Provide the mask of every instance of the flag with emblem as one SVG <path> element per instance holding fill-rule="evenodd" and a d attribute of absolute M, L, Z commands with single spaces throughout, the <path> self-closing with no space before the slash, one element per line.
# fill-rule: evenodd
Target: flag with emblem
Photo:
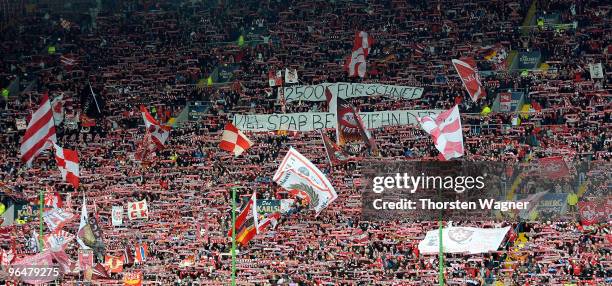
<path fill-rule="evenodd" d="M 106 254 L 108 255 L 105 255 L 105 264 L 108 268 L 110 273 L 119 273 L 123 272 L 123 267 L 124 261 L 123 257 L 110 255 Z"/>
<path fill-rule="evenodd" d="M 169 136 L 171 128 L 170 126 L 160 124 L 149 112 L 143 105 L 140 108 L 147 132 L 147 133 L 151 135 L 150 138 L 153 144 L 159 149 L 163 148 Z"/>
<path fill-rule="evenodd" d="M 43 215 L 43 219 L 47 226 L 52 232 L 63 227 L 67 223 L 71 221 L 75 216 L 75 215 L 62 209 L 58 208 L 53 209 L 48 211 L 45 211 Z"/>

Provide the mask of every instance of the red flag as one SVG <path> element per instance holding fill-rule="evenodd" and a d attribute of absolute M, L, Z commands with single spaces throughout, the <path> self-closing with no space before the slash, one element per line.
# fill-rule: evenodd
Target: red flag
<path fill-rule="evenodd" d="M 54 143 L 55 157 L 57 164 L 63 179 L 71 184 L 74 188 L 78 190 L 80 173 L 79 172 L 79 160 L 77 151 L 63 148 L 58 145 Z"/>
<path fill-rule="evenodd" d="M 137 263 L 141 263 L 145 261 L 148 255 L 148 245 L 145 243 L 137 243 L 135 247 L 135 262 Z"/>
<path fill-rule="evenodd" d="M 105 263 L 108 268 L 110 273 L 119 273 L 123 272 L 123 267 L 124 261 L 123 257 L 119 256 L 117 256 L 107 255 L 109 254 L 105 255 Z"/>
<path fill-rule="evenodd" d="M 236 219 L 235 225 L 237 225 L 235 227 L 237 231 L 242 227 L 249 218 L 254 218 L 255 222 L 255 225 L 257 225 L 257 208 L 256 191 L 254 191 L 251 197 Z M 232 227 L 228 232 L 228 237 L 232 237 Z"/>
<path fill-rule="evenodd" d="M 352 77 L 358 76 L 362 78 L 366 75 L 367 71 L 366 66 L 367 61 L 366 60 L 370 49 L 373 43 L 373 39 L 369 36 L 367 32 L 361 31 L 360 32 L 356 32 L 355 36 L 354 43 L 351 55 L 346 59 L 345 64 L 345 68 L 348 72 L 349 76 Z"/>
<path fill-rule="evenodd" d="M 465 88 L 473 101 L 477 101 L 481 97 L 486 96 L 486 91 L 484 90 L 479 77 L 476 65 L 473 59 L 470 58 L 461 60 L 453 59 L 452 63 L 460 77 Z"/>
<path fill-rule="evenodd" d="M 110 276 L 106 268 L 102 264 L 98 263 L 96 263 L 91 269 L 91 279 L 95 280 L 98 279 L 106 279 L 110 278 Z"/>
<path fill-rule="evenodd" d="M 460 157 L 464 154 L 463 137 L 459 110 L 457 104 L 454 107 L 441 113 L 437 117 L 427 116 L 418 119 L 420 124 L 424 131 L 431 135 L 436 148 L 440 152 L 443 159 L 448 160 L 452 158 Z"/>
<path fill-rule="evenodd" d="M 268 75 L 269 79 L 269 85 L 270 87 L 281 86 L 283 85 L 283 76 L 282 71 L 276 71 L 276 73 L 273 71 L 269 71 Z"/>
<path fill-rule="evenodd" d="M 373 154 L 377 154 L 378 152 L 377 146 L 373 138 L 368 131 L 352 104 L 341 98 L 336 98 L 337 128 L 337 144 L 341 146 L 351 142 L 357 142 L 362 141 L 368 146 Z M 331 96 L 329 89 L 326 89 L 326 97 L 330 98 Z"/>
<path fill-rule="evenodd" d="M 162 125 L 157 122 L 144 106 L 140 106 L 140 108 L 147 132 L 151 135 L 152 142 L 156 145 L 158 149 L 162 149 L 164 146 L 167 139 L 168 139 L 171 127 L 166 125 Z"/>
<path fill-rule="evenodd" d="M 562 156 L 552 157 L 542 158 L 538 160 L 539 164 L 538 169 L 538 173 L 542 176 L 547 177 L 551 179 L 555 179 L 565 177 L 569 175 L 569 170 Z"/>
<path fill-rule="evenodd" d="M 349 157 L 338 145 L 331 141 L 331 139 L 327 136 L 326 131 L 320 130 L 321 135 L 327 155 L 327 157 L 331 167 L 335 164 L 336 165 L 342 164 L 348 161 Z"/>
<path fill-rule="evenodd" d="M 124 286 L 141 286 L 142 284 L 143 277 L 142 272 L 134 272 L 130 273 L 125 273 L 123 278 Z"/>
<path fill-rule="evenodd" d="M 248 139 L 245 135 L 232 124 L 228 122 L 225 126 L 219 147 L 223 150 L 233 153 L 235 156 L 239 156 L 241 154 L 253 145 L 253 142 Z"/>
<path fill-rule="evenodd" d="M 85 271 L 93 266 L 93 250 L 89 249 L 79 249 L 78 254 L 78 262 L 79 268 L 83 271 Z"/>

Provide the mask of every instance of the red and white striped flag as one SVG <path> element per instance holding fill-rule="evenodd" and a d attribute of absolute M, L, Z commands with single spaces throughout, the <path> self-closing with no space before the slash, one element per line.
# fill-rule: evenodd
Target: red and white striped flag
<path fill-rule="evenodd" d="M 352 51 L 351 56 L 347 60 L 345 66 L 347 70 L 350 77 L 354 77 L 358 76 L 362 78 L 365 77 L 367 71 L 366 66 L 366 59 L 362 49 Z"/>
<path fill-rule="evenodd" d="M 351 55 L 347 59 L 345 63 L 345 68 L 348 72 L 349 76 L 352 77 L 358 76 L 364 78 L 367 72 L 366 65 L 367 61 L 366 60 L 370 49 L 373 43 L 373 39 L 369 36 L 367 32 L 361 31 L 360 32 L 356 32 L 353 49 Z"/>
<path fill-rule="evenodd" d="M 45 93 L 42 97 L 40 106 L 33 115 L 27 126 L 25 134 L 21 142 L 20 152 L 21 156 L 21 161 L 25 163 L 29 168 L 32 164 L 32 161 L 43 151 L 52 145 L 49 141 L 56 142 L 56 131 L 53 114 L 50 102 L 47 94 Z"/>
<path fill-rule="evenodd" d="M 418 119 L 423 130 L 432 136 L 435 146 L 445 160 L 460 157 L 464 154 L 463 139 L 459 110 L 457 104 L 454 107 L 441 113 L 435 117 L 426 116 Z"/>
<path fill-rule="evenodd" d="M 228 122 L 225 126 L 219 147 L 223 150 L 233 153 L 236 156 L 238 156 L 253 145 L 253 142 L 248 139 L 245 135 L 232 124 Z"/>
<path fill-rule="evenodd" d="M 144 106 L 141 106 L 140 108 L 145 125 L 147 132 L 151 135 L 151 139 L 158 149 L 162 149 L 164 146 L 167 139 L 168 139 L 171 127 L 166 125 L 162 125 L 157 122 Z"/>
<path fill-rule="evenodd" d="M 461 60 L 455 59 L 452 60 L 453 65 L 458 73 L 465 88 L 473 101 L 477 101 L 481 97 L 486 95 L 486 91 L 483 89 L 474 60 L 470 58 Z"/>
<path fill-rule="evenodd" d="M 61 55 L 60 57 L 60 61 L 63 66 L 68 67 L 72 67 L 74 66 L 76 62 L 75 59 L 68 55 Z"/>
<path fill-rule="evenodd" d="M 79 172 L 79 162 L 78 155 L 77 151 L 63 148 L 58 145 L 54 143 L 55 154 L 55 158 L 63 179 L 72 185 L 76 189 L 78 189 L 80 173 Z"/>

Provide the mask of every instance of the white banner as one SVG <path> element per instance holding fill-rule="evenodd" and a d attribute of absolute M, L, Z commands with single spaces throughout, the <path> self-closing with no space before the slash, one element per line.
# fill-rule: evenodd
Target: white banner
<path fill-rule="evenodd" d="M 468 253 L 470 254 L 485 253 L 492 251 L 497 251 L 500 245 L 510 228 L 511 227 L 499 228 L 493 228 L 489 229 L 469 227 L 452 227 L 443 229 L 443 240 L 442 244 L 444 253 Z M 439 230 L 435 229 L 427 232 L 426 236 L 419 244 L 419 251 L 424 254 L 428 254 L 439 253 Z"/>
<path fill-rule="evenodd" d="M 591 78 L 595 79 L 604 78 L 604 75 L 602 63 L 597 63 L 595 64 L 589 64 Z"/>
<path fill-rule="evenodd" d="M 112 225 L 115 226 L 121 226 L 123 222 L 123 206 L 112 206 Z"/>
<path fill-rule="evenodd" d="M 146 200 L 141 200 L 143 201 L 133 202 L 128 202 L 128 211 L 127 209 L 128 218 L 131 220 L 144 218 L 148 218 L 148 208 Z"/>
<path fill-rule="evenodd" d="M 44 212 L 43 217 L 44 222 L 46 223 L 51 232 L 53 232 L 57 229 L 61 229 L 65 224 L 73 219 L 75 215 L 62 209 L 58 208 L 54 208 Z"/>
<path fill-rule="evenodd" d="M 235 114 L 233 124 L 239 129 L 243 131 L 250 131 L 261 132 L 283 130 L 304 132 L 336 127 L 337 122 L 335 114 L 330 112 L 314 112 L 310 113 L 267 114 L 251 115 L 245 115 Z M 436 115 L 440 114 L 441 110 L 395 110 L 393 111 L 386 111 L 364 112 L 359 113 L 367 129 L 380 128 L 386 126 L 396 126 L 418 124 L 417 117 Z"/>
<path fill-rule="evenodd" d="M 373 83 L 374 84 L 356 83 L 348 83 L 341 82 L 337 83 L 325 83 L 316 85 L 294 86 L 288 86 L 283 88 L 283 94 L 286 102 L 299 101 L 326 101 L 325 88 L 328 87 L 333 95 L 344 99 L 348 98 L 361 97 L 378 96 L 376 95 L 405 99 L 416 99 L 421 98 L 423 92 L 423 88 L 415 87 L 390 85 Z"/>
<path fill-rule="evenodd" d="M 336 199 L 337 195 L 334 188 L 323 173 L 310 161 L 296 150 L 292 148 L 290 148 L 280 165 L 273 178 L 274 181 L 288 191 L 290 196 L 300 198 L 306 201 L 310 208 L 315 210 L 317 215 L 326 207 Z"/>

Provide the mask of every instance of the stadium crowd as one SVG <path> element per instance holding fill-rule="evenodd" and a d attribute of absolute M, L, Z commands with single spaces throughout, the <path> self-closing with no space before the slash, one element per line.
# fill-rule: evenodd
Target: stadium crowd
<path fill-rule="evenodd" d="M 460 160 L 522 162 L 560 155 L 571 166 L 587 163 L 597 176 L 609 179 L 612 147 L 610 121 L 611 102 L 606 71 L 610 70 L 610 4 L 605 1 L 309 1 L 243 1 L 233 2 L 163 1 L 126 4 L 113 13 L 101 11 L 91 26 L 75 22 L 67 28 L 60 25 L 60 15 L 33 15 L 1 33 L 0 88 L 19 77 L 23 92 L 0 97 L 0 186 L 5 195 L 21 201 L 36 198 L 40 189 L 51 186 L 61 194 L 66 209 L 78 215 L 84 195 L 91 211 L 97 209 L 107 252 L 118 256 L 137 243 L 148 243 L 149 257 L 143 262 L 124 267 L 126 272 L 142 270 L 145 285 L 227 285 L 231 274 L 230 241 L 226 234 L 231 225 L 231 186 L 239 186 L 238 197 L 248 197 L 256 189 L 259 199 L 286 199 L 289 194 L 270 179 L 291 145 L 326 172 L 339 197 L 317 217 L 297 204 L 274 228 L 238 250 L 238 283 L 264 285 L 432 285 L 438 282 L 438 256 L 420 254 L 417 247 L 427 231 L 436 229 L 438 222 L 362 221 L 360 194 L 362 160 L 434 160 L 438 154 L 430 138 L 419 126 L 394 126 L 371 130 L 381 152 L 380 157 L 359 156 L 348 164 L 330 167 L 318 132 L 244 132 L 256 144 L 239 158 L 218 148 L 222 127 L 236 114 L 260 114 L 321 111 L 327 108 L 324 102 L 277 102 L 278 89 L 268 87 L 268 72 L 295 67 L 302 85 L 329 82 L 365 82 L 424 87 L 421 99 L 401 100 L 379 96 L 350 99 L 359 111 L 407 109 L 447 109 L 459 103 L 464 132 L 465 154 Z M 485 227 L 512 226 L 512 232 L 497 252 L 485 254 L 446 254 L 444 275 L 447 285 L 602 285 L 612 283 L 612 237 L 609 222 L 586 225 L 576 218 L 579 212 L 572 208 L 567 220 L 522 222 L 464 221 L 453 225 Z M 18 129 L 17 119 L 26 119 L 46 90 L 52 98 L 63 94 L 66 116 L 58 131 L 58 144 L 79 151 L 81 174 L 79 191 L 62 180 L 51 155 L 41 155 L 30 169 L 19 161 L 19 147 L 24 131 Z M 159 121 L 177 120 L 165 148 L 145 164 L 134 158 L 144 133 L 139 106 L 144 104 Z M 502 46 L 509 51 L 540 51 L 546 67 L 523 71 L 496 70 L 483 54 L 486 46 Z M 342 63 L 350 52 L 355 31 L 366 31 L 376 40 L 368 58 L 368 76 L 364 79 L 348 77 Z M 488 95 L 475 103 L 468 97 L 450 62 L 463 55 L 476 58 Z M 582 202 L 610 198 L 609 184 L 592 185 L 561 180 L 555 192 L 577 194 Z M 527 112 L 480 112 L 493 105 L 496 95 L 507 90 L 522 91 L 532 108 Z M 122 227 L 111 226 L 111 207 L 143 199 L 148 200 L 149 218 L 145 220 L 124 220 Z M 31 253 L 27 245 L 39 222 L 35 214 L 30 222 L 15 226 L 16 237 L 1 237 L 0 246 L 6 250 L 15 242 L 20 257 Z M 576 28 L 531 24 L 524 19 L 537 19 L 556 13 L 563 23 L 576 23 Z M 205 102 L 208 111 L 194 121 L 180 113 L 192 102 Z M 235 67 L 229 82 L 212 82 L 207 80 L 217 67 Z M 603 63 L 603 79 L 591 78 L 588 64 Z M 60 285 L 73 285 L 84 278 L 80 274 L 66 275 Z M 101 285 L 121 284 L 121 275 L 115 274 L 109 279 L 93 281 Z M 76 260 L 78 245 L 74 240 L 67 249 L 68 256 Z M 64 228 L 75 234 L 79 224 L 78 217 Z M 525 182 L 516 188 L 519 193 L 528 186 Z M 62 57 L 74 60 L 68 65 Z"/>

